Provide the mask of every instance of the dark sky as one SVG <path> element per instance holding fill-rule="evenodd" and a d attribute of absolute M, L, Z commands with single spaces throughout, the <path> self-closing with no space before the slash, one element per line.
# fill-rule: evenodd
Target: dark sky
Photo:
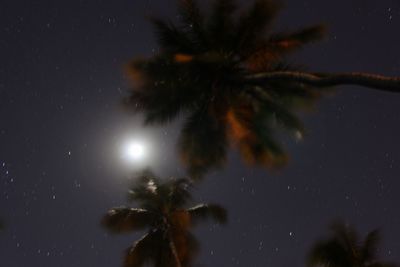
<path fill-rule="evenodd" d="M 174 154 L 174 141 L 178 132 L 177 124 L 163 128 L 142 128 L 139 117 L 132 118 L 118 107 L 118 102 L 129 88 L 122 75 L 122 65 L 136 55 L 151 55 L 157 48 L 146 16 L 157 15 L 176 17 L 174 1 L 144 0 L 95 1 L 1 0 L 0 8 L 0 215 L 7 224 L 6 231 L 0 233 L 0 265 L 6 267 L 47 267 L 120 266 L 122 253 L 140 234 L 110 237 L 99 225 L 100 218 L 109 208 L 125 203 L 129 170 L 121 161 L 119 147 L 129 136 L 143 138 L 152 146 L 152 154 L 147 163 L 162 176 L 182 173 Z M 292 158 L 289 166 L 278 174 L 244 166 L 235 153 L 231 153 L 229 163 L 225 169 L 208 175 L 195 191 L 196 199 L 220 203 L 228 207 L 230 223 L 224 228 L 205 223 L 195 230 L 203 245 L 197 266 L 247 266 L 302 267 L 309 247 L 317 238 L 326 234 L 328 224 L 336 217 L 354 225 L 363 233 L 376 227 L 381 227 L 384 238 L 380 253 L 383 258 L 400 262 L 400 141 L 400 95 L 379 92 L 363 88 L 343 86 L 336 93 L 320 102 L 315 111 L 305 116 L 308 134 L 303 142 L 287 144 Z M 329 26 L 329 39 L 307 48 L 291 60 L 320 71 L 364 71 L 400 76 L 400 0 L 353 0 L 323 1 L 286 0 L 287 6 L 277 22 L 277 29 L 292 29 L 323 21 Z"/>

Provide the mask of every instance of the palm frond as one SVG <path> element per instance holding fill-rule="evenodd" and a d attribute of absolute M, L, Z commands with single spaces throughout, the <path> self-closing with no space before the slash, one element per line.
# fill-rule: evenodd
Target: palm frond
<path fill-rule="evenodd" d="M 116 233 L 121 233 L 140 230 L 149 227 L 154 224 L 157 218 L 155 214 L 143 209 L 138 209 L 123 207 L 118 207 L 110 210 L 103 218 L 101 224 L 110 231 Z"/>
<path fill-rule="evenodd" d="M 278 33 L 271 35 L 264 48 L 265 49 L 270 49 L 274 53 L 281 56 L 300 48 L 306 44 L 321 40 L 325 37 L 326 29 L 325 25 L 317 25 L 309 27 L 293 32 L 289 33 Z"/>
<path fill-rule="evenodd" d="M 238 144 L 240 153 L 247 163 L 265 166 L 269 168 L 278 168 L 284 165 L 287 160 L 287 156 L 274 136 L 270 126 L 269 117 L 265 118 L 265 114 L 256 111 L 252 105 L 248 103 L 240 103 L 228 112 L 227 120 L 230 126 L 230 130 L 233 141 Z"/>
<path fill-rule="evenodd" d="M 216 50 L 223 51 L 226 53 L 232 52 L 234 45 L 234 34 L 235 21 L 233 15 L 237 7 L 234 0 L 216 0 L 212 8 L 212 13 L 210 17 L 207 29 L 208 29 L 210 39 L 212 47 Z"/>
<path fill-rule="evenodd" d="M 148 203 L 153 201 L 157 198 L 156 193 L 156 188 L 158 183 L 158 179 L 156 175 L 149 169 L 145 169 L 135 175 L 133 179 L 135 182 L 133 186 L 130 189 L 128 193 L 128 201 L 135 201 L 139 203 L 143 207 L 147 207 Z"/>
<path fill-rule="evenodd" d="M 331 225 L 331 229 L 334 235 L 337 239 L 338 241 L 342 243 L 343 247 L 354 254 L 356 253 L 355 251 L 359 249 L 359 238 L 357 233 L 354 228 L 350 227 L 342 222 L 338 221 L 336 222 L 335 222 Z"/>
<path fill-rule="evenodd" d="M 177 179 L 173 178 L 167 181 L 163 181 L 152 173 L 153 172 L 145 171 L 134 177 L 135 182 L 134 186 L 129 191 L 129 200 L 138 202 L 143 207 L 153 212 L 159 211 L 164 205 L 176 208 L 179 208 L 185 205 L 192 197 L 190 191 L 191 185 L 191 181 L 186 178 L 179 178 Z"/>
<path fill-rule="evenodd" d="M 162 51 L 171 54 L 181 53 L 185 53 L 190 54 L 195 53 L 194 49 L 194 45 L 192 41 L 189 37 L 187 33 L 182 30 L 178 28 L 173 24 L 163 20 L 155 18 L 151 20 L 154 26 L 155 30 L 155 34 L 159 45 Z"/>
<path fill-rule="evenodd" d="M 264 117 L 271 116 L 276 121 L 278 125 L 288 131 L 292 134 L 296 135 L 300 134 L 302 137 L 305 133 L 305 128 L 301 120 L 291 111 L 287 109 L 282 105 L 280 105 L 271 101 L 269 102 L 265 101 L 261 106 L 262 111 L 261 112 L 265 113 Z"/>
<path fill-rule="evenodd" d="M 374 230 L 370 232 L 369 232 L 364 241 L 361 247 L 361 256 L 363 261 L 367 262 L 371 262 L 375 260 L 377 256 L 377 250 L 380 240 L 380 234 L 379 230 Z"/>
<path fill-rule="evenodd" d="M 178 10 L 181 20 L 183 29 L 187 32 L 191 39 L 194 45 L 197 49 L 202 48 L 208 47 L 208 43 L 206 35 L 206 32 L 204 28 L 204 17 L 196 1 L 194 0 L 179 0 Z"/>
<path fill-rule="evenodd" d="M 186 166 L 188 166 L 188 171 L 191 177 L 199 177 L 205 173 L 208 169 L 220 167 L 225 162 L 226 156 L 226 150 L 227 144 L 225 124 L 218 119 L 210 115 L 207 110 L 198 110 L 188 117 L 184 125 L 178 142 L 178 146 L 181 157 Z"/>
<path fill-rule="evenodd" d="M 139 89 L 134 89 L 128 98 L 125 99 L 125 106 L 132 109 L 136 112 L 144 112 L 146 124 L 161 123 L 169 122 L 177 117 L 177 116 L 195 103 L 196 91 L 196 87 L 192 87 L 188 81 L 184 74 L 189 70 L 179 64 L 174 64 L 173 59 L 164 57 L 158 57 L 148 62 L 135 61 L 131 63 L 130 71 L 133 75 L 135 80 L 140 84 Z"/>
<path fill-rule="evenodd" d="M 308 266 L 312 267 L 316 267 L 320 266 L 325 267 L 353 267 L 351 258 L 349 258 L 349 254 L 347 250 L 343 247 L 341 243 L 334 239 L 332 240 L 320 241 L 315 244 L 308 256 Z"/>
<path fill-rule="evenodd" d="M 246 92 L 255 99 L 253 100 L 258 103 L 259 112 L 261 117 L 271 120 L 272 119 L 278 123 L 278 125 L 291 132 L 292 133 L 304 135 L 305 131 L 304 125 L 300 119 L 296 116 L 294 112 L 289 105 L 286 105 L 277 99 L 274 99 L 273 95 L 266 93 L 262 88 L 256 87 Z"/>
<path fill-rule="evenodd" d="M 171 206 L 178 208 L 180 208 L 186 204 L 186 203 L 192 199 L 192 198 L 191 194 L 189 190 L 191 187 L 192 183 L 189 179 L 183 178 L 179 178 L 181 179 L 176 179 L 172 180 L 171 184 L 170 195 L 170 200 Z"/>
<path fill-rule="evenodd" d="M 148 263 L 157 261 L 158 253 L 160 249 L 160 246 L 163 242 L 162 237 L 162 233 L 159 231 L 154 231 L 147 234 L 138 241 L 132 246 L 126 250 L 124 260 L 123 267 L 141 267 Z"/>
<path fill-rule="evenodd" d="M 302 29 L 298 31 L 290 33 L 279 33 L 271 35 L 267 40 L 260 41 L 257 45 L 259 47 L 254 47 L 244 60 L 251 71 L 256 72 L 271 71 L 271 67 L 276 63 L 281 61 L 287 54 L 295 51 L 301 48 L 308 43 L 320 40 L 323 38 L 325 31 L 325 27 L 322 25 L 317 25 L 311 27 Z"/>
<path fill-rule="evenodd" d="M 227 222 L 227 212 L 222 206 L 213 204 L 201 204 L 196 206 L 189 209 L 188 210 L 190 216 L 191 222 L 196 223 L 202 220 L 211 219 L 219 223 L 223 224 Z"/>
<path fill-rule="evenodd" d="M 260 39 L 264 38 L 264 35 L 275 19 L 282 6 L 278 1 L 270 0 L 256 0 L 248 12 L 247 12 L 240 17 L 237 28 L 237 39 L 235 40 L 236 48 L 236 52 L 246 57 L 251 54 L 256 45 Z"/>

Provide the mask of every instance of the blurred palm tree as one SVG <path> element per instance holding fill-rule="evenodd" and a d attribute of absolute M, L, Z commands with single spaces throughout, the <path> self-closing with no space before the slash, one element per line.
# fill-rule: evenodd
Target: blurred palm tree
<path fill-rule="evenodd" d="M 211 204 L 201 204 L 187 209 L 186 206 L 191 199 L 191 195 L 189 191 L 191 183 L 186 179 L 180 179 L 165 181 L 155 177 L 151 172 L 145 172 L 138 177 L 138 184 L 129 191 L 129 199 L 136 202 L 140 208 L 136 208 L 120 207 L 111 209 L 103 218 L 102 223 L 107 229 L 114 233 L 123 233 L 133 231 L 148 230 L 146 234 L 126 251 L 123 267 L 136 267 L 145 266 L 145 264 L 150 263 L 157 267 L 187 267 L 192 266 L 192 261 L 199 247 L 195 237 L 188 231 L 198 222 L 210 218 L 220 223 L 225 223 L 227 219 L 226 210 L 220 206 Z"/>
<path fill-rule="evenodd" d="M 283 167 L 288 157 L 276 139 L 277 129 L 286 129 L 296 138 L 301 138 L 304 133 L 304 126 L 295 113 L 302 108 L 309 108 L 320 96 L 323 88 L 344 84 L 354 84 L 394 92 L 400 92 L 400 79 L 361 73 L 333 74 L 307 72 L 284 61 L 286 56 L 307 44 L 320 40 L 324 35 L 325 30 L 321 24 L 290 32 L 271 33 L 271 25 L 281 7 L 276 1 L 266 0 L 256 0 L 250 8 L 237 16 L 237 7 L 233 0 L 215 0 L 209 15 L 204 15 L 194 0 L 179 0 L 179 23 L 175 24 L 169 21 L 158 19 L 153 19 L 160 50 L 150 59 L 136 59 L 128 66 L 128 71 L 134 82 L 134 87 L 129 97 L 125 98 L 127 106 L 144 113 L 146 124 L 161 124 L 169 122 L 182 114 L 186 117 L 179 141 L 180 155 L 192 176 L 200 176 L 210 169 L 220 167 L 225 163 L 228 144 L 235 144 L 247 163 L 271 167 Z"/>
<path fill-rule="evenodd" d="M 348 227 L 342 223 L 339 222 L 332 225 L 331 229 L 332 231 L 332 236 L 325 240 L 318 241 L 313 247 L 308 257 L 308 265 L 311 267 L 386 267 L 393 267 L 400 266 L 392 263 L 382 262 L 377 259 L 377 250 L 380 239 L 380 235 L 378 230 L 375 230 L 368 233 L 364 240 L 360 239 L 356 231 L 352 228 Z"/>

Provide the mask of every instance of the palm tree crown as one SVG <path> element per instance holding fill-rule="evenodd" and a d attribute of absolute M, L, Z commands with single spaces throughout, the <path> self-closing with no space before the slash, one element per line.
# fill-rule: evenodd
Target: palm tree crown
<path fill-rule="evenodd" d="M 233 0 L 216 0 L 209 14 L 205 16 L 194 0 L 179 0 L 179 22 L 175 24 L 161 19 L 153 19 L 159 46 L 159 53 L 149 59 L 140 59 L 132 61 L 128 68 L 135 85 L 130 95 L 126 100 L 127 105 L 135 110 L 144 112 L 146 123 L 167 123 L 182 114 L 186 117 L 179 141 L 179 149 L 182 160 L 187 165 L 191 176 L 201 175 L 211 168 L 220 167 L 225 163 L 228 144 L 235 144 L 247 163 L 271 167 L 280 167 L 287 161 L 287 155 L 276 139 L 276 131 L 280 128 L 287 129 L 294 137 L 301 138 L 304 133 L 304 127 L 294 112 L 315 102 L 321 92 L 318 88 L 345 83 L 351 83 L 375 87 L 391 87 L 400 88 L 400 80 L 354 73 L 333 77 L 327 74 L 305 73 L 285 63 L 285 56 L 307 44 L 321 39 L 324 35 L 324 26 L 318 25 L 291 32 L 271 33 L 271 26 L 281 6 L 274 0 L 256 0 L 250 8 L 237 16 L 237 8 Z"/>
<path fill-rule="evenodd" d="M 396 267 L 396 264 L 378 261 L 377 256 L 377 249 L 380 238 L 379 232 L 375 230 L 368 233 L 364 240 L 360 240 L 356 231 L 342 223 L 335 223 L 332 227 L 332 231 L 333 235 L 328 239 L 317 242 L 312 249 L 308 258 L 308 262 L 310 267 L 371 267 Z"/>
<path fill-rule="evenodd" d="M 128 249 L 125 256 L 123 267 L 138 267 L 143 266 L 147 263 L 151 263 L 157 267 L 185 267 L 192 266 L 192 261 L 198 249 L 198 245 L 196 239 L 189 231 L 194 224 L 203 219 L 211 218 L 220 223 L 226 223 L 226 210 L 217 205 L 208 204 L 201 204 L 191 208 L 185 208 L 192 196 L 189 191 L 190 183 L 187 179 L 179 179 L 162 182 L 150 172 L 145 172 L 139 178 L 138 184 L 129 191 L 129 198 L 137 203 L 140 208 L 136 208 L 120 207 L 111 209 L 103 218 L 102 223 L 109 231 L 116 233 L 121 233 L 140 230 L 147 229 L 147 234 Z"/>

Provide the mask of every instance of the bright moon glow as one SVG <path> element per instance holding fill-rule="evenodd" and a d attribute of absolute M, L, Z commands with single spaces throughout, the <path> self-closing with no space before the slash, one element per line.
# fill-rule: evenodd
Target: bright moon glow
<path fill-rule="evenodd" d="M 124 158 L 129 161 L 132 162 L 136 162 L 142 160 L 146 155 L 145 147 L 141 144 L 137 142 L 133 142 L 126 144 L 126 145 L 124 149 Z"/>

